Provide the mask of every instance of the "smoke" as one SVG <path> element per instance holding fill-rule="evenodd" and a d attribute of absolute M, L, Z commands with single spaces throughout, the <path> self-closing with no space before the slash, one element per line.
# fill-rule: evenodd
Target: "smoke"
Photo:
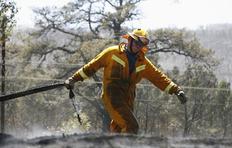
<path fill-rule="evenodd" d="M 58 131 L 45 128 L 41 127 L 41 126 L 36 125 L 32 127 L 29 128 L 31 129 L 18 129 L 10 130 L 8 134 L 10 134 L 17 138 L 24 139 L 31 139 L 39 137 L 50 136 L 57 136 L 65 134 L 82 133 L 83 133 L 83 131 L 79 129 L 75 129 L 71 131 L 66 132 L 62 131 Z"/>
<path fill-rule="evenodd" d="M 43 128 L 39 126 L 32 126 L 34 127 L 30 127 L 30 129 L 18 129 L 10 130 L 9 133 L 10 134 L 17 138 L 24 139 L 39 137 L 43 136 L 47 136 L 54 135 L 54 133 L 53 133 L 47 129 Z"/>

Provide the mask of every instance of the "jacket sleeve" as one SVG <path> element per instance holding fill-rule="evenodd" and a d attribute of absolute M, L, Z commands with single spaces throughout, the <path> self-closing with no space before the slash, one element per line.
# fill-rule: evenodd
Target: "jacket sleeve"
<path fill-rule="evenodd" d="M 146 78 L 147 79 L 157 87 L 163 91 L 167 92 L 167 93 L 171 94 L 175 93 L 181 89 L 178 85 L 171 81 L 171 79 L 169 78 L 156 67 L 147 59 L 146 58 L 147 62 L 146 67 L 144 73 L 144 78 Z"/>
<path fill-rule="evenodd" d="M 107 59 L 106 60 L 107 56 L 107 52 L 108 53 L 107 49 L 105 49 L 88 63 L 81 68 L 73 74 L 72 78 L 77 81 L 83 81 L 83 80 L 88 78 L 92 76 L 96 71 L 105 66 L 107 62 L 106 63 Z"/>

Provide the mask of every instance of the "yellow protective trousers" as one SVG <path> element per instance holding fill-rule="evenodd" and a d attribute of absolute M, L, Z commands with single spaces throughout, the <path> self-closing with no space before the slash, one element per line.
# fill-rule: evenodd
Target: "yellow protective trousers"
<path fill-rule="evenodd" d="M 149 61 L 145 56 L 143 52 L 139 52 L 135 65 L 135 69 L 130 75 L 129 70 L 129 65 L 127 57 L 125 51 L 125 44 L 117 46 L 113 46 L 104 50 L 88 63 L 81 68 L 72 76 L 74 80 L 80 81 L 92 76 L 95 72 L 101 68 L 104 68 L 102 97 L 104 106 L 106 110 L 109 114 L 112 120 L 110 127 L 112 132 L 129 133 L 137 133 L 139 128 L 138 123 L 133 113 L 133 109 L 135 94 L 136 84 L 143 78 L 148 80 L 161 90 L 169 93 L 170 94 L 174 93 L 180 88 L 174 83 L 164 74 Z"/>

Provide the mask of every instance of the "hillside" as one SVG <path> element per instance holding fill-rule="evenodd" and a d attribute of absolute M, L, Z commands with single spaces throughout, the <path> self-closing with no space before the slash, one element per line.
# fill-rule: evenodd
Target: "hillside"
<path fill-rule="evenodd" d="M 232 83 L 232 58 L 231 59 L 232 55 L 232 24 L 223 24 L 219 25 L 212 25 L 196 30 L 196 34 L 203 46 L 207 48 L 211 48 L 215 53 L 215 56 L 220 60 L 220 64 L 217 68 L 216 70 L 216 74 L 220 80 L 226 80 L 231 82 Z"/>
<path fill-rule="evenodd" d="M 215 53 L 215 57 L 219 60 L 220 64 L 216 67 L 215 72 L 216 75 L 219 80 L 225 80 L 231 83 L 232 83 L 232 54 L 232 24 L 221 24 L 219 25 L 212 25 L 205 27 L 200 28 L 196 30 L 193 30 L 200 41 L 200 42 L 204 47 L 212 49 Z M 171 70 L 174 66 L 177 66 L 183 70 L 185 69 L 185 64 L 187 60 L 183 57 L 173 54 L 168 54 L 164 53 L 166 54 L 159 54 L 161 57 L 159 61 L 160 65 L 165 69 L 167 70 Z"/>

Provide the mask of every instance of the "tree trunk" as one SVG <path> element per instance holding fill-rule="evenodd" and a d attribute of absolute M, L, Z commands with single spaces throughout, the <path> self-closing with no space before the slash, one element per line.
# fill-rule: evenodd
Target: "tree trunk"
<path fill-rule="evenodd" d="M 6 37 L 5 31 L 6 27 L 6 19 L 8 19 L 4 16 L 3 15 L 3 20 L 1 25 L 2 33 L 1 39 L 2 53 L 2 62 L 1 77 L 1 95 L 5 95 L 5 53 Z M 5 131 L 5 103 L 3 100 L 1 103 L 1 133 L 4 133 Z"/>
<path fill-rule="evenodd" d="M 189 133 L 189 122 L 188 124 L 189 121 L 187 111 L 187 106 L 185 103 L 184 107 L 185 111 L 184 114 L 185 112 L 185 117 L 184 130 L 183 135 L 184 137 L 188 135 Z"/>

